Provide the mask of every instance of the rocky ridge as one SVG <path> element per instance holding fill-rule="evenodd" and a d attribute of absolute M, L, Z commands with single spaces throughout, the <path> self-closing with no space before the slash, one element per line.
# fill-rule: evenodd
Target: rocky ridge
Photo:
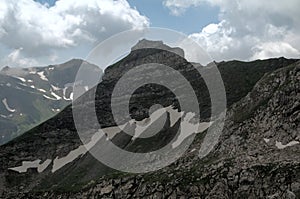
<path fill-rule="evenodd" d="M 299 108 L 297 104 L 299 97 L 299 63 L 295 60 L 281 58 L 251 62 L 241 62 L 237 61 L 217 63 L 218 67 L 223 78 L 227 94 L 229 111 L 224 131 L 213 151 L 203 159 L 199 159 L 197 152 L 203 140 L 204 134 L 199 134 L 188 152 L 175 163 L 156 172 L 140 175 L 134 175 L 117 172 L 108 168 L 96 160 L 88 153 L 77 159 L 53 174 L 50 167 L 40 174 L 34 169 L 22 174 L 6 170 L 21 164 L 23 160 L 32 161 L 40 158 L 44 161 L 64 156 L 81 145 L 73 122 L 71 106 L 55 117 L 0 148 L 1 162 L 0 175 L 1 197 L 68 198 L 176 198 L 180 197 L 187 198 L 288 198 L 299 197 L 299 157 L 299 144 L 295 144 L 299 139 Z M 200 77 L 196 75 L 190 63 L 173 53 L 155 49 L 133 51 L 130 55 L 119 62 L 107 68 L 103 77 L 103 81 L 98 85 L 96 102 L 97 114 L 106 116 L 99 120 L 106 127 L 114 126 L 109 107 L 110 95 L 118 79 L 129 69 L 141 63 L 159 62 L 173 65 L 175 69 L 180 71 L 190 80 L 199 96 L 200 106 L 204 113 L 202 120 L 206 120 L 210 113 L 208 98 L 205 93 L 205 85 Z M 148 109 L 154 104 L 170 105 L 179 106 L 170 93 L 162 88 L 151 85 L 137 91 L 131 101 L 131 115 L 139 120 L 148 116 Z M 146 143 L 139 141 L 127 143 L 128 137 L 122 135 L 114 142 L 128 149 L 133 147 L 137 150 Z M 165 144 L 166 140 L 156 136 L 151 142 L 161 145 Z M 148 146 L 147 150 L 151 150 L 154 146 Z"/>
<path fill-rule="evenodd" d="M 213 152 L 203 160 L 199 159 L 196 148 L 200 147 L 202 138 L 198 136 L 188 152 L 174 164 L 157 172 L 139 175 L 125 174 L 118 173 L 105 176 L 93 181 L 79 192 L 71 193 L 61 193 L 45 192 L 43 196 L 36 194 L 24 194 L 23 197 L 49 198 L 53 197 L 68 198 L 254 198 L 285 198 L 292 199 L 300 197 L 300 161 L 299 112 L 299 102 L 300 86 L 299 82 L 300 72 L 300 62 L 290 66 L 265 75 L 255 86 L 251 92 L 239 102 L 235 103 L 229 112 L 226 122 L 226 128 Z M 291 141 L 299 142 L 295 145 L 287 146 Z M 249 112 L 242 111 L 246 107 Z M 277 143 L 281 142 L 284 147 Z"/>
<path fill-rule="evenodd" d="M 45 67 L 17 68 L 4 67 L 0 72 L 0 124 L 1 128 L 0 133 L 0 145 L 5 143 L 27 131 L 44 121 L 52 117 L 61 111 L 72 102 L 73 96 L 73 86 L 78 69 L 81 65 L 87 69 L 94 72 L 101 70 L 96 66 L 88 63 L 82 60 L 74 59 L 65 63 L 57 65 L 52 65 Z M 87 83 L 83 83 L 82 85 L 88 91 Z"/>

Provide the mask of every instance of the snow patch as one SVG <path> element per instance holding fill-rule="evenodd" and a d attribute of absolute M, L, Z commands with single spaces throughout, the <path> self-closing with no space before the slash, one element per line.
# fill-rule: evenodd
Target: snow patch
<path fill-rule="evenodd" d="M 53 161 L 49 159 L 48 159 L 44 162 L 41 164 L 40 165 L 41 160 L 37 159 L 39 160 L 31 161 L 23 161 L 21 166 L 12 168 L 9 168 L 9 170 L 18 171 L 16 172 L 22 173 L 26 173 L 28 169 L 33 168 L 37 168 L 37 171 L 40 173 L 44 171 L 50 164 Z"/>
<path fill-rule="evenodd" d="M 170 119 L 170 127 L 173 127 L 180 118 L 182 117 L 183 113 L 178 111 L 177 109 L 173 109 L 172 105 L 168 107 L 159 109 L 155 111 L 151 114 L 149 118 L 145 118 L 145 119 L 141 121 L 131 120 L 130 119 L 129 124 L 134 124 L 136 125 L 135 132 L 132 138 L 132 140 L 134 140 L 142 135 L 150 126 L 162 116 L 166 113 L 169 113 Z M 161 129 L 163 127 L 157 127 Z M 153 129 L 154 132 L 157 130 Z M 141 138 L 145 138 L 147 137 L 143 137 Z"/>
<path fill-rule="evenodd" d="M 79 157 L 79 156 L 83 156 L 87 151 L 87 150 L 83 144 L 82 146 L 80 146 L 76 149 L 72 151 L 66 156 L 61 158 L 57 157 L 54 160 L 53 164 L 52 173 L 56 172 L 58 170 L 67 164 L 73 161 Z"/>
<path fill-rule="evenodd" d="M 16 112 L 16 110 L 10 107 L 9 106 L 7 102 L 7 100 L 5 97 L 2 101 L 2 102 L 8 111 L 14 113 L 12 112 Z"/>
<path fill-rule="evenodd" d="M 58 100 L 56 98 L 52 98 L 46 95 L 43 95 L 43 97 L 45 97 L 47 99 L 54 100 Z"/>
<path fill-rule="evenodd" d="M 136 140 L 134 139 L 141 137 L 142 133 L 147 129 L 157 120 L 166 113 L 166 109 L 164 108 L 162 108 L 155 111 L 151 114 L 149 118 L 145 118 L 145 119 L 141 121 L 131 120 L 130 119 L 129 124 L 135 124 L 136 126 L 134 134 L 132 138 L 132 140 Z M 143 138 L 145 138 L 144 136 Z"/>
<path fill-rule="evenodd" d="M 73 94 L 74 96 L 73 91 L 70 95 L 70 98 L 68 99 L 73 100 Z"/>
<path fill-rule="evenodd" d="M 203 131 L 203 129 L 207 129 L 205 128 L 203 128 L 208 126 L 206 123 L 193 123 L 192 121 L 195 116 L 195 114 L 193 113 L 187 113 L 184 118 L 183 121 L 181 121 L 180 127 L 180 132 L 176 141 L 172 143 L 172 147 L 175 148 L 179 146 L 183 141 L 191 135 L 192 135 L 199 132 L 199 129 Z M 184 132 L 182 131 L 181 130 L 182 129 L 184 129 Z M 204 125 L 204 127 L 202 127 L 201 125 Z"/>
<path fill-rule="evenodd" d="M 68 87 L 65 87 L 63 90 L 63 98 L 64 100 L 68 100 L 66 97 L 66 91 Z"/>
<path fill-rule="evenodd" d="M 201 133 L 208 129 L 213 123 L 214 122 L 204 122 L 199 124 L 198 132 L 196 133 Z"/>
<path fill-rule="evenodd" d="M 271 142 L 270 141 L 270 139 L 266 138 L 264 138 L 264 141 L 267 143 Z"/>
<path fill-rule="evenodd" d="M 275 144 L 278 149 L 284 149 L 284 148 L 293 146 L 299 144 L 299 142 L 297 141 L 292 141 L 285 145 L 284 146 L 281 142 L 277 142 L 276 140 L 276 144 Z"/>
<path fill-rule="evenodd" d="M 90 142 L 84 145 L 79 146 L 78 148 L 72 151 L 66 156 L 62 158 L 60 158 L 56 157 L 53 163 L 52 173 L 53 173 L 61 168 L 67 164 L 73 161 L 79 157 L 84 155 L 85 154 L 102 138 L 103 134 L 96 132 L 92 137 Z"/>
<path fill-rule="evenodd" d="M 73 162 L 73 161 L 79 157 L 81 157 L 84 155 L 95 146 L 95 145 L 103 136 L 103 134 L 99 132 L 97 132 L 92 136 L 91 141 L 84 145 L 79 146 L 78 148 L 72 151 L 66 156 L 61 158 L 57 157 L 55 159 L 53 162 L 52 173 L 54 173 L 55 172 L 69 163 Z M 125 125 L 121 126 L 123 127 L 110 127 L 103 129 L 101 129 L 106 135 L 112 137 L 121 131 L 121 129 L 125 127 Z"/>
<path fill-rule="evenodd" d="M 4 115 L 0 115 L 1 117 L 6 118 L 8 117 Z"/>
<path fill-rule="evenodd" d="M 60 88 L 53 85 L 51 85 L 51 86 L 54 91 L 57 91 L 62 90 Z"/>
<path fill-rule="evenodd" d="M 37 90 L 41 92 L 45 93 L 47 92 L 43 89 L 41 89 L 37 88 Z"/>
<path fill-rule="evenodd" d="M 44 71 L 40 72 L 37 72 L 37 73 L 40 77 L 42 80 L 47 81 L 48 81 L 47 77 L 45 76 Z"/>
<path fill-rule="evenodd" d="M 25 79 L 21 77 L 14 76 L 14 78 L 21 80 L 22 82 L 26 82 L 26 79 Z"/>
<path fill-rule="evenodd" d="M 107 136 L 107 140 L 109 140 L 113 139 L 114 136 L 118 133 L 122 131 L 127 125 L 127 122 L 126 124 L 119 126 L 111 127 L 103 129 L 102 130 L 105 134 Z"/>
<path fill-rule="evenodd" d="M 166 109 L 170 114 L 170 126 L 173 127 L 179 119 L 183 116 L 183 112 L 179 112 L 177 109 L 173 109 L 173 107 L 169 106 L 171 107 L 167 107 Z"/>
<path fill-rule="evenodd" d="M 63 99 L 55 93 L 54 92 L 50 92 L 52 93 L 50 94 L 56 98 L 56 100 L 58 100 Z"/>
<path fill-rule="evenodd" d="M 104 134 L 100 133 L 100 131 L 96 132 L 88 143 L 80 146 L 74 150 L 70 151 L 67 156 L 61 157 L 56 157 L 53 161 L 53 165 L 51 171 L 53 173 L 62 168 L 66 165 L 81 157 L 94 147 L 99 140 L 106 134 L 107 139 L 112 139 L 116 135 L 122 131 L 127 125 L 134 123 L 140 123 L 141 125 L 140 127 L 136 127 L 135 132 L 135 136 L 142 132 L 152 123 L 156 120 L 159 119 L 162 114 L 166 113 L 166 111 L 170 113 L 170 125 L 175 125 L 178 120 L 183 117 L 183 113 L 173 109 L 170 107 L 166 107 L 168 108 L 163 108 L 156 111 L 149 116 L 151 117 L 146 119 L 142 121 L 138 121 L 132 120 L 120 126 L 110 127 L 101 130 Z M 177 139 L 172 145 L 174 148 L 180 145 L 182 141 L 191 135 L 195 133 L 202 132 L 211 126 L 212 122 L 196 123 L 194 122 L 195 114 L 193 113 L 187 113 L 182 121 L 181 120 L 182 129 L 185 129 L 185 132 L 180 132 L 180 133 Z M 23 162 L 22 168 L 19 167 L 9 169 L 14 170 L 18 168 L 18 171 L 26 172 L 28 168 L 40 168 L 40 172 L 47 168 L 52 161 L 48 159 L 49 164 L 43 166 L 42 168 L 39 160 L 32 162 Z M 196 149 L 191 150 L 193 153 Z M 56 108 L 51 110 L 57 110 Z"/>
<path fill-rule="evenodd" d="M 73 92 L 71 93 L 69 98 L 66 97 L 66 92 L 69 87 L 65 87 L 63 90 L 63 99 L 68 101 L 73 100 L 73 94 L 74 96 Z"/>

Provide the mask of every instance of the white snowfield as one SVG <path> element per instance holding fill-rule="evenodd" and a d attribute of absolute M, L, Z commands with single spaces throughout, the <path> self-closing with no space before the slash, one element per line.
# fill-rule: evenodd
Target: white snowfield
<path fill-rule="evenodd" d="M 74 95 L 73 91 L 70 95 L 70 99 L 73 100 L 74 99 Z"/>
<path fill-rule="evenodd" d="M 52 97 L 49 96 L 44 94 L 43 97 L 45 97 L 47 99 L 57 101 L 57 100 L 61 100 L 63 98 L 61 97 L 55 93 L 53 92 L 51 92 L 51 95 Z M 38 90 L 42 92 L 46 92 L 46 91 L 41 89 L 42 90 Z"/>
<path fill-rule="evenodd" d="M 5 97 L 2 101 L 2 102 L 8 111 L 13 113 L 17 111 L 9 106 L 6 98 Z"/>
<path fill-rule="evenodd" d="M 300 143 L 299 141 L 292 141 L 285 145 L 284 145 L 280 142 L 276 141 L 276 144 L 275 144 L 278 149 L 284 149 L 288 147 L 290 147 L 296 145 Z"/>
<path fill-rule="evenodd" d="M 266 138 L 264 138 L 264 141 L 267 143 L 271 142 L 270 141 L 270 139 Z"/>
<path fill-rule="evenodd" d="M 39 78 L 45 81 L 48 81 L 47 77 L 45 76 L 44 71 L 40 72 L 37 72 L 37 74 L 41 77 Z"/>
<path fill-rule="evenodd" d="M 141 121 L 131 120 L 130 119 L 129 124 L 133 125 L 134 124 L 136 125 L 134 134 L 132 138 L 132 140 L 136 140 L 134 139 L 141 137 L 142 133 L 147 129 L 158 119 L 165 113 L 166 113 L 166 109 L 164 108 L 162 108 L 152 113 L 149 118 L 145 118 L 145 119 Z"/>
<path fill-rule="evenodd" d="M 12 76 L 15 78 L 20 80 L 25 83 L 26 81 L 26 79 L 21 77 L 16 76 Z"/>
<path fill-rule="evenodd" d="M 17 172 L 21 173 L 25 173 L 29 170 L 27 169 L 33 168 L 37 168 L 37 171 L 40 173 L 44 171 L 51 163 L 52 161 L 49 159 L 48 159 L 41 164 L 40 165 L 41 160 L 37 159 L 39 160 L 31 161 L 23 161 L 21 166 L 12 168 L 9 168 L 9 170 L 17 171 Z"/>
<path fill-rule="evenodd" d="M 51 95 L 55 97 L 56 99 L 57 100 L 61 100 L 62 98 L 55 93 L 53 92 L 51 92 Z"/>
<path fill-rule="evenodd" d="M 172 142 L 172 147 L 175 148 L 179 146 L 185 139 L 194 134 L 202 133 L 203 132 L 211 126 L 213 122 L 194 123 L 192 122 L 191 121 L 194 116 L 193 113 L 187 113 L 186 116 L 181 124 L 181 129 L 184 129 L 184 131 L 180 131 L 180 133 L 177 139 L 173 144 Z"/>
<path fill-rule="evenodd" d="M 200 133 L 204 131 L 209 128 L 212 122 L 197 123 L 193 122 L 195 114 L 191 113 L 184 114 L 183 112 L 179 112 L 171 107 L 166 108 L 158 109 L 150 115 L 150 117 L 142 121 L 131 120 L 123 125 L 119 126 L 105 128 L 100 130 L 104 133 L 99 133 L 99 131 L 92 136 L 91 141 L 84 145 L 79 146 L 78 148 L 69 152 L 67 156 L 61 157 L 57 157 L 52 160 L 48 160 L 41 164 L 40 163 L 40 159 L 32 162 L 24 161 L 22 165 L 18 167 L 10 168 L 8 170 L 13 170 L 22 173 L 27 172 L 27 168 L 37 168 L 39 173 L 43 171 L 52 163 L 52 168 L 51 170 L 53 173 L 70 163 L 86 154 L 89 150 L 93 148 L 96 144 L 103 136 L 107 136 L 107 140 L 111 139 L 119 133 L 128 125 L 136 124 L 134 135 L 135 139 L 144 132 L 151 124 L 162 116 L 162 114 L 168 112 L 170 115 L 170 126 L 173 127 L 181 118 L 181 129 L 185 130 L 180 132 L 175 142 L 172 143 L 172 147 L 175 148 L 179 146 L 186 138 L 193 134 Z"/>
<path fill-rule="evenodd" d="M 51 88 L 55 91 L 57 91 L 62 90 L 60 88 L 53 85 L 51 85 Z"/>
<path fill-rule="evenodd" d="M 300 144 L 300 142 L 295 140 L 294 140 L 290 142 L 284 145 L 285 144 L 281 144 L 283 143 L 278 141 L 275 142 L 275 147 L 276 145 L 277 149 L 284 149 L 288 147 L 294 146 L 295 145 Z M 270 143 L 271 139 L 265 138 L 264 139 L 265 143 Z M 273 141 L 272 144 L 273 146 Z"/>
<path fill-rule="evenodd" d="M 46 90 L 37 88 L 37 90 L 41 92 L 46 93 Z"/>
<path fill-rule="evenodd" d="M 58 99 L 50 97 L 46 95 L 43 95 L 43 97 L 45 97 L 47 99 L 56 101 Z"/>
<path fill-rule="evenodd" d="M 69 87 L 67 85 L 63 90 L 63 99 L 67 101 L 72 101 L 73 99 L 73 93 L 74 92 L 70 93 L 70 95 L 69 99 L 66 95 L 66 92 Z"/>

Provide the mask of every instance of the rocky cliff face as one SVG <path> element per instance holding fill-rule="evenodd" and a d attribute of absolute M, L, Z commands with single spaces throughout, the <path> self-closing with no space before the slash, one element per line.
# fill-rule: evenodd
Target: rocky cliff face
<path fill-rule="evenodd" d="M 185 155 L 172 165 L 155 172 L 137 175 L 118 172 L 111 169 L 100 163 L 88 153 L 84 153 L 54 172 L 53 168 L 54 160 L 58 157 L 66 157 L 70 151 L 76 150 L 81 144 L 74 126 L 71 107 L 67 108 L 60 114 L 0 148 L 0 179 L 1 197 L 30 198 L 139 198 L 271 198 L 294 198 L 299 197 L 299 148 L 299 71 L 300 64 L 295 60 L 287 60 L 282 58 L 247 63 L 235 61 L 218 63 L 218 67 L 223 78 L 227 94 L 229 111 L 224 131 L 213 151 L 203 159 L 198 158 L 198 152 L 205 134 L 199 134 Z M 98 85 L 96 101 L 97 115 L 106 116 L 99 119 L 102 125 L 107 127 L 114 126 L 109 106 L 112 91 L 117 80 L 128 70 L 141 63 L 147 63 L 156 62 L 170 64 L 188 78 L 193 86 L 199 98 L 201 108 L 205 113 L 200 120 L 206 120 L 210 114 L 209 97 L 205 91 L 206 87 L 201 77 L 197 76 L 191 64 L 174 53 L 155 49 L 133 50 L 129 56 L 117 63 L 107 68 L 102 82 Z M 140 120 L 149 116 L 148 109 L 154 104 L 170 105 L 179 106 L 170 92 L 163 88 L 151 85 L 140 89 L 135 94 L 131 102 L 133 118 Z M 132 141 L 130 137 L 121 134 L 111 139 L 114 143 L 125 149 L 139 151 L 141 146 L 145 146 L 145 142 L 138 140 Z M 153 150 L 155 146 L 163 146 L 172 134 L 172 127 L 162 130 L 171 132 L 164 137 L 160 136 L 148 140 L 146 150 Z M 34 167 L 22 173 L 7 169 L 22 165 L 23 161 L 35 161 L 40 159 L 40 168 Z M 42 164 L 46 167 L 41 171 Z"/>
<path fill-rule="evenodd" d="M 59 194 L 51 192 L 44 193 L 43 197 L 78 198 L 300 198 L 300 192 L 300 153 L 299 120 L 300 116 L 299 103 L 300 86 L 299 82 L 300 72 L 300 62 L 290 66 L 265 75 L 255 86 L 249 94 L 231 108 L 226 124 L 226 128 L 213 152 L 203 160 L 198 159 L 196 150 L 201 144 L 201 137 L 197 137 L 196 141 L 185 156 L 174 164 L 157 172 L 141 175 L 120 174 L 108 175 L 91 182 L 91 185 L 76 193 L 63 193 Z M 33 196 L 43 198 L 38 194 L 24 194 L 25 197 Z"/>

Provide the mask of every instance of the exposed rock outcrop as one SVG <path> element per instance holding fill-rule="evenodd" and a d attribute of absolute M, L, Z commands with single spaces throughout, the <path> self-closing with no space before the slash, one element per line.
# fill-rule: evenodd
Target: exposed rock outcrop
<path fill-rule="evenodd" d="M 145 174 L 128 174 L 115 171 L 105 166 L 88 153 L 81 156 L 53 174 L 50 167 L 40 174 L 34 169 L 22 174 L 7 169 L 21 164 L 23 160 L 32 161 L 40 158 L 44 161 L 64 156 L 81 145 L 73 122 L 71 106 L 67 108 L 60 114 L 0 148 L 0 196 L 4 198 L 295 198 L 300 197 L 300 159 L 299 128 L 300 63 L 295 60 L 288 60 L 282 58 L 245 63 L 236 61 L 217 63 L 218 67 L 223 78 L 226 90 L 229 110 L 223 133 L 214 149 L 209 155 L 202 159 L 197 156 L 205 134 L 199 134 L 185 155 L 173 164 L 158 171 Z M 191 83 L 197 94 L 200 108 L 204 114 L 200 120 L 207 120 L 210 115 L 210 99 L 205 85 L 201 77 L 196 73 L 192 65 L 175 53 L 156 49 L 141 49 L 133 51 L 124 59 L 106 69 L 103 80 L 97 87 L 96 106 L 97 114 L 104 117 L 99 118 L 102 125 L 106 127 L 115 126 L 110 109 L 111 94 L 117 81 L 127 71 L 139 64 L 157 62 L 170 65 L 183 74 Z M 153 104 L 172 105 L 178 108 L 178 103 L 170 91 L 155 85 L 149 85 L 136 91 L 131 101 L 132 117 L 139 120 L 149 116 L 148 110 Z M 123 148 L 138 151 L 143 142 L 139 141 L 131 141 L 130 137 L 123 135 L 114 142 Z M 158 146 L 164 145 L 169 136 L 152 138 L 151 142 Z M 146 150 L 152 150 L 153 146 L 147 144 Z M 151 76 L 155 72 L 154 68 L 149 71 Z M 163 77 L 169 76 L 173 74 L 159 74 Z M 123 120 L 128 121 L 129 117 Z"/>

